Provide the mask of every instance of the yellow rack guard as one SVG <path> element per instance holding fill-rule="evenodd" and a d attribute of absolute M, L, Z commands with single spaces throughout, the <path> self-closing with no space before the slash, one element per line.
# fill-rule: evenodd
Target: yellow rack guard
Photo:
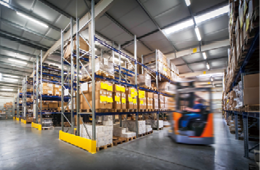
<path fill-rule="evenodd" d="M 26 124 L 26 120 L 22 119 L 21 118 L 21 122 L 25 124 Z"/>
<path fill-rule="evenodd" d="M 15 121 L 19 121 L 19 117 L 15 119 L 17 120 Z"/>
<path fill-rule="evenodd" d="M 66 142 L 71 144 L 88 151 L 89 152 L 93 154 L 97 153 L 96 152 L 96 141 L 94 140 L 88 139 L 71 134 L 64 132 L 60 130 L 59 133 L 59 139 Z"/>
<path fill-rule="evenodd" d="M 16 120 L 15 116 L 14 118 L 13 116 L 13 120 Z"/>
<path fill-rule="evenodd" d="M 42 129 L 42 125 L 41 124 L 33 123 L 32 121 L 31 126 L 32 127 L 38 129 L 40 132 Z"/>

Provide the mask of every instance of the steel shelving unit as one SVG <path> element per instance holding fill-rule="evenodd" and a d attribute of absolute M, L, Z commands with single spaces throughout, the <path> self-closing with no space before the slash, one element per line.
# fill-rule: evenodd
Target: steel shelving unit
<path fill-rule="evenodd" d="M 254 125 L 249 125 L 248 122 L 248 118 L 253 118 L 257 119 L 258 126 L 259 124 L 259 111 L 252 112 L 242 111 L 238 111 L 224 110 L 230 115 L 234 115 L 235 117 L 235 138 L 237 139 L 239 138 L 238 127 L 238 115 L 241 115 L 243 119 L 243 124 L 244 144 L 244 157 L 249 158 L 249 153 L 254 149 L 258 147 L 259 147 L 259 143 L 254 146 L 250 148 L 249 143 L 249 138 L 250 140 L 249 133 L 249 128 L 250 128 Z M 248 74 L 252 74 L 253 73 L 245 70 L 245 66 L 249 63 L 251 58 L 256 49 L 259 48 L 259 32 L 257 32 L 253 39 L 253 40 L 246 56 L 239 70 L 239 71 L 235 77 L 235 79 L 232 83 L 230 90 L 231 91 L 238 82 L 239 78 L 240 78 L 242 82 L 242 87 L 243 85 L 243 76 Z M 259 136 L 258 139 L 259 141 Z"/>
<path fill-rule="evenodd" d="M 164 94 L 158 91 L 154 91 L 137 86 L 137 65 L 139 65 L 144 69 L 155 75 L 156 81 L 156 86 L 158 90 L 158 83 L 161 78 L 171 83 L 176 84 L 160 73 L 158 72 L 157 53 L 156 49 L 156 70 L 151 69 L 142 63 L 137 61 L 137 43 L 136 36 L 134 36 L 134 58 L 129 56 L 120 50 L 120 45 L 118 50 L 117 49 L 105 42 L 95 36 L 95 21 L 93 13 L 94 13 L 94 1 L 92 0 L 91 3 L 91 18 L 85 25 L 91 23 L 89 30 L 89 44 L 79 33 L 83 30 L 79 28 L 79 19 L 76 19 L 76 54 L 74 53 L 73 46 L 73 23 L 71 18 L 70 24 L 63 30 L 61 30 L 61 79 L 62 89 L 61 102 L 62 108 L 61 119 L 62 131 L 64 131 L 63 121 L 64 123 L 64 117 L 67 119 L 64 113 L 63 102 L 64 104 L 63 97 L 65 92 L 72 98 L 77 98 L 77 104 L 75 107 L 77 118 L 77 135 L 80 136 L 80 126 L 79 122 L 81 118 L 82 119 L 80 115 L 92 115 L 92 135 L 91 139 L 96 141 L 96 116 L 109 115 L 136 114 L 136 133 L 138 138 L 138 115 L 140 114 L 157 113 L 157 130 L 159 130 L 159 112 L 162 111 L 146 112 L 122 112 L 100 113 L 95 111 L 95 102 L 90 106 L 86 98 L 85 99 L 90 107 L 92 112 L 88 113 L 79 111 L 79 95 L 80 91 L 79 70 L 81 66 L 84 67 L 80 60 L 89 61 L 89 58 L 83 58 L 83 56 L 88 56 L 92 58 L 96 58 L 99 57 L 95 55 L 95 41 L 112 51 L 113 62 L 114 64 L 114 57 L 115 53 L 119 54 L 119 61 L 121 61 L 121 56 L 122 56 L 128 59 L 130 64 L 134 63 L 134 71 L 124 68 L 120 65 L 113 65 L 118 68 L 115 71 L 119 73 L 119 77 L 113 79 L 105 77 L 95 74 L 95 60 L 91 60 L 91 65 L 92 71 L 91 75 L 92 91 L 92 101 L 95 101 L 95 86 L 96 78 L 102 79 L 108 81 L 119 84 L 129 87 L 134 87 L 138 93 L 138 88 L 143 90 L 155 92 L 156 94 Z M 64 45 L 64 36 L 63 38 L 64 30 L 70 25 L 70 36 L 71 56 L 71 60 L 69 63 L 64 57 L 63 51 Z M 70 87 L 73 87 L 74 80 L 76 80 L 76 92 L 74 97 L 74 89 L 63 86 L 66 82 L 64 80 L 64 65 L 70 65 L 67 75 L 70 75 L 71 77 Z M 80 36 L 87 42 L 90 47 L 90 51 L 86 51 L 79 49 L 79 38 Z M 135 84 L 129 84 L 127 80 L 124 81 L 121 76 L 122 74 L 135 77 Z M 73 133 L 74 125 L 73 115 L 74 111 L 73 104 L 73 100 L 71 100 L 71 123 L 69 122 L 72 127 L 70 133 Z M 120 115 L 120 126 L 122 120 Z M 77 76 L 75 78 L 74 73 L 76 72 Z M 74 58 L 76 58 L 76 63 L 74 63 Z M 79 53 L 83 54 L 81 57 Z M 158 96 L 158 103 L 159 101 L 159 95 Z M 89 76 L 91 74 L 87 72 Z M 167 112 L 166 110 L 161 112 Z M 135 75 L 128 74 L 130 73 Z"/>

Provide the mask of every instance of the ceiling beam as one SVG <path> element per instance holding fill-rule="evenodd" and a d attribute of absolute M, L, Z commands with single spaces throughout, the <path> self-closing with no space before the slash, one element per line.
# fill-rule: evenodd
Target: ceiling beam
<path fill-rule="evenodd" d="M 57 40 L 50 37 L 46 36 L 43 34 L 42 34 L 30 29 L 18 24 L 12 22 L 8 20 L 1 18 L 0 17 L 1 21 L 0 19 L 1 22 L 13 27 L 23 30 L 30 33 L 38 36 L 51 41 L 57 41 Z"/>
<path fill-rule="evenodd" d="M 162 30 L 159 25 L 156 21 L 148 11 L 145 6 L 144 6 L 140 0 L 136 0 L 137 2 L 143 10 L 154 24 L 157 28 L 165 37 L 172 46 L 175 52 L 177 52 L 177 49 L 176 48 L 167 36 L 166 34 L 165 36 L 165 34 Z"/>
<path fill-rule="evenodd" d="M 185 77 L 186 78 L 191 77 L 195 77 L 199 75 L 206 74 L 220 73 L 224 73 L 224 69 L 211 69 L 213 70 L 202 71 L 198 71 L 191 73 L 180 74 L 181 77 Z"/>
<path fill-rule="evenodd" d="M 2 59 L 7 60 L 8 58 L 13 59 L 20 61 L 26 62 L 30 64 L 33 64 L 35 62 L 27 60 L 19 58 L 18 58 L 11 56 L 4 55 L 0 54 L 0 61 Z"/>
<path fill-rule="evenodd" d="M 224 47 L 229 47 L 230 45 L 229 39 L 225 39 L 227 40 L 218 41 L 205 45 L 201 46 L 201 52 L 203 52 L 216 49 Z M 182 51 L 178 51 L 175 56 L 175 53 L 173 53 L 165 54 L 168 59 L 173 59 L 189 55 L 197 53 L 200 53 L 199 47 L 194 47 L 196 48 L 190 48 Z"/>
<path fill-rule="evenodd" d="M 0 64 L 0 69 L 10 70 L 11 71 L 15 71 L 22 72 L 27 74 L 31 72 L 30 70 L 25 71 L 27 70 L 21 70 L 22 68 L 21 69 L 14 67 L 16 68 L 12 67 L 10 69 L 10 65 L 5 65 L 7 66 L 1 65 Z"/>
<path fill-rule="evenodd" d="M 49 21 L 45 19 L 44 18 L 37 15 L 33 13 L 18 7 L 6 2 L 2 0 L 0 0 L 3 3 L 7 4 L 7 6 L 0 4 L 1 5 L 4 7 L 11 9 L 15 11 L 20 12 L 28 16 L 33 17 L 33 18 L 38 20 L 44 23 L 50 27 L 51 28 L 57 31 L 61 31 L 59 30 L 61 29 L 55 26 Z"/>
<path fill-rule="evenodd" d="M 9 40 L 18 42 L 19 43 L 23 45 L 25 45 L 32 48 L 40 50 L 47 51 L 48 47 L 42 45 L 38 45 L 39 43 L 16 35 L 12 34 L 2 30 L 0 30 L 0 37 L 2 37 Z"/>
<path fill-rule="evenodd" d="M 190 68 L 189 64 L 183 57 L 182 59 L 185 64 L 183 65 L 187 65 L 187 67 L 192 71 L 190 72 L 194 72 L 194 70 Z"/>
<path fill-rule="evenodd" d="M 228 59 L 228 57 L 226 56 L 223 57 L 213 58 L 212 59 L 202 60 L 190 63 L 187 62 L 183 64 L 174 65 L 177 66 L 182 66 L 187 64 L 191 64 L 205 62 L 212 61 L 222 59 Z M 183 59 L 183 58 L 182 57 L 182 59 Z"/>

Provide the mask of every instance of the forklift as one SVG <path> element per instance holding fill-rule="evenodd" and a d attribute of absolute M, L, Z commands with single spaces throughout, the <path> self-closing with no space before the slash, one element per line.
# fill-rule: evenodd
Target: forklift
<path fill-rule="evenodd" d="M 170 116 L 171 130 L 169 130 L 168 136 L 178 143 L 188 144 L 207 145 L 214 144 L 214 128 L 213 124 L 212 101 L 212 95 L 211 88 L 195 88 L 192 82 L 190 82 L 190 85 L 185 87 L 177 86 L 178 87 L 176 95 L 176 111 L 171 113 Z M 209 100 L 208 105 L 204 105 L 203 101 L 204 108 L 200 112 L 200 117 L 192 118 L 190 112 L 185 111 L 185 107 L 193 107 L 195 98 L 197 97 L 195 93 L 200 91 L 201 92 L 205 92 L 209 94 Z M 185 128 L 182 127 L 182 121 L 186 121 L 184 120 L 189 120 L 189 122 Z"/>

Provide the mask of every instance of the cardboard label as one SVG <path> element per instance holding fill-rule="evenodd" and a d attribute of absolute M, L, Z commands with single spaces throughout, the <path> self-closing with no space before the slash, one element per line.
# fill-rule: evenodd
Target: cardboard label
<path fill-rule="evenodd" d="M 107 102 L 109 103 L 113 103 L 113 98 L 111 97 L 107 97 Z"/>
<path fill-rule="evenodd" d="M 121 88 L 121 92 L 125 92 L 125 87 L 122 86 Z"/>
<path fill-rule="evenodd" d="M 113 91 L 113 86 L 111 85 L 112 86 L 108 85 L 107 86 L 107 90 L 109 91 Z"/>
<path fill-rule="evenodd" d="M 250 22 L 249 17 L 247 17 L 246 20 L 246 30 L 247 32 L 249 28 L 249 24 Z"/>
<path fill-rule="evenodd" d="M 141 99 L 140 104 L 143 104 L 143 100 L 142 101 Z"/>
<path fill-rule="evenodd" d="M 128 101 L 131 102 L 133 101 L 132 97 L 128 97 Z"/>
<path fill-rule="evenodd" d="M 197 52 L 197 48 L 193 48 L 192 52 L 193 50 L 193 53 L 196 53 Z"/>
<path fill-rule="evenodd" d="M 115 100 L 116 102 L 120 102 L 120 97 L 119 96 L 115 96 Z"/>
<path fill-rule="evenodd" d="M 145 91 L 143 91 L 139 90 L 139 96 L 140 100 L 141 98 L 145 98 Z"/>
<path fill-rule="evenodd" d="M 69 90 L 67 89 L 65 89 L 64 94 L 66 97 L 69 93 Z"/>
<path fill-rule="evenodd" d="M 164 69 L 162 70 L 167 71 L 167 68 L 165 67 L 162 68 Z"/>
<path fill-rule="evenodd" d="M 80 86 L 82 93 L 84 91 L 88 91 L 88 83 L 84 83 L 80 85 L 81 87 Z"/>
<path fill-rule="evenodd" d="M 107 97 L 106 96 L 102 96 L 101 94 L 100 99 L 101 102 L 106 102 L 107 101 Z"/>
<path fill-rule="evenodd" d="M 135 105 L 137 103 L 136 100 L 136 99 L 134 99 L 132 100 Z"/>
<path fill-rule="evenodd" d="M 126 103 L 126 98 L 122 98 L 122 103 Z"/>
<path fill-rule="evenodd" d="M 105 84 L 107 83 L 101 82 L 101 89 L 107 89 L 107 86 L 109 85 Z"/>
<path fill-rule="evenodd" d="M 116 85 L 116 91 L 121 91 L 121 86 Z"/>

